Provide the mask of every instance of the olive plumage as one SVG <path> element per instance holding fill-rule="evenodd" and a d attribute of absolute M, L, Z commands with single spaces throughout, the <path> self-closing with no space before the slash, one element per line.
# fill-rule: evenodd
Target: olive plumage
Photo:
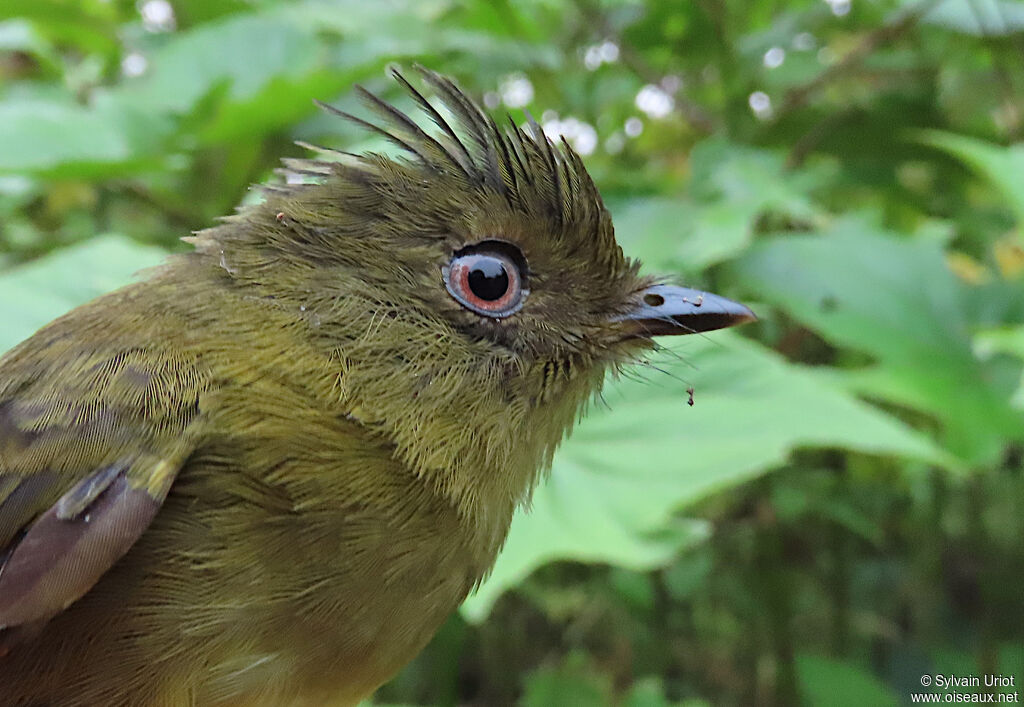
<path fill-rule="evenodd" d="M 46 326 L 0 359 L 0 705 L 346 705 L 367 696 L 413 657 L 492 566 L 514 514 L 610 367 L 631 363 L 650 348 L 652 334 L 693 333 L 747 321 L 750 310 L 722 298 L 653 282 L 623 255 L 602 200 L 577 155 L 565 144 L 554 145 L 538 128 L 500 127 L 447 78 L 419 70 L 443 105 L 439 109 L 399 74 L 394 75 L 425 118 L 421 123 L 360 89 L 378 123 L 342 114 L 390 140 L 404 155 L 323 153 L 316 159 L 286 161 L 286 169 L 305 178 L 265 189 L 265 199 L 192 238 L 193 252 L 172 257 L 142 281 L 88 303 Z"/>

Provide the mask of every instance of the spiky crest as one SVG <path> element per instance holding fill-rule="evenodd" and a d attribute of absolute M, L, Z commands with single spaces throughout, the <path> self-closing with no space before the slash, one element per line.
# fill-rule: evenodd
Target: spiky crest
<path fill-rule="evenodd" d="M 511 206 L 546 212 L 555 224 L 564 227 L 602 207 L 599 194 L 578 156 L 564 139 L 556 143 L 549 139 L 531 116 L 528 121 L 529 130 L 524 130 L 508 115 L 508 127 L 503 129 L 450 79 L 418 65 L 416 70 L 437 95 L 444 110 L 454 118 L 455 126 L 398 70 L 391 71 L 393 77 L 440 133 L 433 136 L 413 118 L 359 85 L 355 89 L 379 122 L 373 122 L 317 101 L 323 109 L 380 136 L 410 156 L 414 164 L 435 173 L 450 175 L 462 181 L 467 189 L 489 189 L 503 196 Z M 375 173 L 385 156 L 377 154 L 359 155 L 298 142 L 303 147 L 346 159 L 346 168 Z M 283 171 L 315 178 L 339 169 L 337 161 L 296 159 L 287 161 Z M 308 185 L 290 185 L 293 191 Z"/>

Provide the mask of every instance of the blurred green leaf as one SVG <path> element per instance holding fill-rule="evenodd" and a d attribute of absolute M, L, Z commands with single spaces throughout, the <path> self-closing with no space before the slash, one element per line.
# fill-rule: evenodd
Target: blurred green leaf
<path fill-rule="evenodd" d="M 991 144 L 981 140 L 960 135 L 935 131 L 925 131 L 922 136 L 922 142 L 946 151 L 988 179 L 1003 195 L 1009 207 L 1014 211 L 1018 224 L 1024 229 L 1024 143 L 1007 147 Z M 1024 5 L 1020 10 L 1024 15 Z"/>
<path fill-rule="evenodd" d="M 118 53 L 119 48 L 116 12 L 111 3 L 84 2 L 71 0 L 5 0 L 0 5 L 0 19 L 9 18 L 31 22 L 36 31 L 50 42 L 63 44 L 75 47 L 83 52 L 94 52 L 101 55 L 114 56 Z"/>
<path fill-rule="evenodd" d="M 582 656 L 570 656 L 564 665 L 554 668 L 541 668 L 526 678 L 524 694 L 519 703 L 520 707 L 562 707 L 569 704 L 575 707 L 611 707 L 611 687 L 609 679 L 587 666 Z"/>
<path fill-rule="evenodd" d="M 815 655 L 801 654 L 796 657 L 797 672 L 805 704 L 812 706 L 825 705 L 832 707 L 886 707 L 899 705 L 899 700 L 886 686 L 869 673 L 851 663 L 838 661 Z"/>
<path fill-rule="evenodd" d="M 735 276 L 764 298 L 774 302 L 837 345 L 869 353 L 878 359 L 878 364 L 845 373 L 848 384 L 867 395 L 919 409 L 941 420 L 945 429 L 944 439 L 950 450 L 970 464 L 984 464 L 996 458 L 1006 440 L 1024 437 L 1024 415 L 1010 404 L 1010 382 L 999 369 L 979 360 L 971 348 L 971 323 L 967 318 L 968 287 L 952 276 L 939 245 L 929 241 L 902 240 L 853 220 L 845 220 L 820 236 L 783 237 L 755 245 L 735 266 Z"/>
<path fill-rule="evenodd" d="M 776 483 L 772 488 L 772 500 L 775 511 L 779 517 L 791 522 L 798 523 L 810 516 L 818 516 L 841 526 L 846 530 L 876 546 L 882 545 L 883 532 L 877 519 L 871 517 L 858 508 L 854 500 L 830 493 L 810 482 L 805 476 L 801 476 L 799 485 Z"/>
<path fill-rule="evenodd" d="M 942 0 L 924 14 L 923 21 L 970 35 L 985 37 L 1012 35 L 1024 29 L 1024 7 L 1021 3 L 1008 0 Z"/>
<path fill-rule="evenodd" d="M 139 270 L 159 264 L 167 252 L 151 246 L 143 246 L 116 235 L 97 236 L 82 244 L 64 249 L 28 264 L 0 273 L 0 302 L 3 308 L 4 325 L 0 330 L 0 353 L 26 338 L 43 325 L 78 305 L 130 282 Z"/>
<path fill-rule="evenodd" d="M 664 580 L 666 587 L 673 599 L 680 601 L 688 599 L 701 588 L 706 579 L 712 573 L 712 555 L 708 552 L 700 552 L 699 550 L 692 553 L 685 553 L 674 561 L 664 572 Z"/>
<path fill-rule="evenodd" d="M 1020 361 L 1024 362 L 1024 325 L 991 328 L 978 331 L 974 338 L 973 349 L 976 355 L 982 359 L 986 359 L 994 355 L 1001 354 L 1015 357 Z M 1011 404 L 1018 409 L 1024 410 L 1024 371 L 1022 371 L 1021 378 L 1016 390 L 1011 397 Z"/>
<path fill-rule="evenodd" d="M 799 221 L 817 220 L 820 213 L 806 195 L 814 183 L 815 175 L 809 172 L 787 172 L 782 156 L 771 151 L 741 146 L 719 139 L 709 139 L 698 144 L 691 155 L 691 186 L 687 197 L 663 197 L 633 198 L 621 204 L 612 202 L 611 209 L 615 218 L 616 232 L 626 252 L 654 268 L 679 270 L 687 274 L 695 274 L 714 264 L 732 258 L 748 247 L 753 238 L 758 217 L 768 213 L 780 214 Z"/>
<path fill-rule="evenodd" d="M 638 258 L 649 268 L 664 270 L 679 270 L 688 274 L 697 273 L 710 264 L 733 257 L 747 247 L 752 237 L 752 224 L 759 211 L 755 204 L 738 205 L 719 202 L 703 204 L 684 197 L 648 197 L 631 199 L 620 205 L 611 203 L 618 239 L 629 256 Z"/>
<path fill-rule="evenodd" d="M 379 0 L 372 3 L 360 2 L 356 0 L 302 0 L 287 5 L 281 9 L 289 15 L 293 22 L 322 31 L 332 31 L 346 37 L 356 37 L 373 32 L 383 26 L 387 26 L 389 36 L 411 36 L 417 29 L 422 30 L 426 23 L 438 22 L 453 6 L 452 0 Z"/>
<path fill-rule="evenodd" d="M 40 34 L 32 23 L 23 18 L 18 18 L 0 22 L 0 51 L 19 51 L 28 53 L 35 57 L 51 71 L 58 72 L 60 68 L 59 56 L 50 42 Z"/>
<path fill-rule="evenodd" d="M 351 75 L 335 70 L 314 72 L 300 79 L 286 78 L 275 78 L 270 81 L 256 94 L 245 99 L 234 101 L 225 100 L 219 101 L 213 113 L 200 128 L 199 137 L 203 142 L 214 144 L 264 134 L 298 120 L 316 110 L 311 97 L 326 99 L 333 96 L 345 85 L 350 84 Z"/>
<path fill-rule="evenodd" d="M 531 511 L 517 514 L 504 549 L 491 576 L 463 606 L 464 615 L 476 621 L 484 617 L 497 597 L 544 563 L 560 559 L 609 563 L 638 570 L 662 565 L 677 551 L 681 539 L 658 534 L 676 510 L 709 494 L 757 476 L 783 463 L 794 449 L 802 447 L 841 447 L 870 453 L 903 456 L 955 467 L 954 463 L 923 436 L 758 345 L 727 332 L 717 332 L 709 337 L 691 337 L 678 350 L 690 368 L 673 371 L 687 380 L 650 373 L 656 383 L 621 379 L 604 393 L 611 410 L 596 406 L 556 455 L 550 477 L 535 491 Z M 694 407 L 685 405 L 689 386 L 696 388 Z"/>
<path fill-rule="evenodd" d="M 174 126 L 143 109 L 125 105 L 109 94 L 98 94 L 92 107 L 83 107 L 66 100 L 20 98 L 0 104 L 0 173 L 39 172 L 58 177 L 83 177 L 114 174 L 124 175 L 129 166 L 142 167 L 147 156 L 151 159 Z"/>
<path fill-rule="evenodd" d="M 185 113 L 218 84 L 225 81 L 229 83 L 228 95 L 233 100 L 251 99 L 277 77 L 302 77 L 325 66 L 326 49 L 316 36 L 289 21 L 287 13 L 266 11 L 258 14 L 231 15 L 177 34 L 149 58 L 150 69 L 148 73 L 124 84 L 122 90 L 125 100 L 153 111 Z"/>
<path fill-rule="evenodd" d="M 710 707 L 710 703 L 700 700 L 670 701 L 665 695 L 664 687 L 658 678 L 639 678 L 634 684 L 620 704 L 620 707 Z"/>
<path fill-rule="evenodd" d="M 980 357 L 987 357 L 997 353 L 1003 353 L 1015 356 L 1024 360 L 1024 325 L 998 327 L 978 332 L 974 339 L 974 350 Z"/>

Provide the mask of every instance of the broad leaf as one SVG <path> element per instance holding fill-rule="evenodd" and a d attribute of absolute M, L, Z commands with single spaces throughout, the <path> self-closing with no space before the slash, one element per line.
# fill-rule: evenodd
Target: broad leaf
<path fill-rule="evenodd" d="M 550 477 L 536 490 L 531 511 L 518 513 L 492 575 L 462 607 L 467 618 L 483 619 L 496 598 L 545 563 L 562 559 L 609 563 L 633 569 L 646 569 L 665 563 L 689 536 L 670 532 L 672 515 L 687 504 L 782 465 L 794 449 L 805 447 L 840 447 L 871 453 L 909 457 L 951 467 L 956 465 L 921 435 L 798 366 L 791 365 L 763 347 L 726 331 L 706 337 L 689 337 L 677 350 L 690 367 L 672 369 L 682 380 L 651 371 L 645 374 L 653 381 L 619 380 L 609 385 L 604 396 L 611 409 L 595 406 L 556 455 Z M 687 387 L 695 388 L 695 406 L 687 406 Z"/>
<path fill-rule="evenodd" d="M 0 172 L 41 172 L 56 176 L 80 177 L 101 174 L 124 174 L 126 167 L 158 152 L 162 139 L 172 132 L 171 124 L 141 108 L 123 104 L 113 95 L 99 92 L 90 108 L 76 105 L 69 99 L 20 97 L 0 103 Z"/>
<path fill-rule="evenodd" d="M 986 464 L 996 459 L 1008 439 L 1024 439 L 1024 415 L 1010 404 L 1017 373 L 979 358 L 972 348 L 970 312 L 974 307 L 969 286 L 952 276 L 939 245 L 929 241 L 902 240 L 849 219 L 820 236 L 785 237 L 757 244 L 735 266 L 734 275 L 759 296 L 775 303 L 837 345 L 872 354 L 878 364 L 848 372 L 847 381 L 855 389 L 867 395 L 927 412 L 940 420 L 944 428 L 943 440 L 950 450 L 970 464 Z"/>
<path fill-rule="evenodd" d="M 644 261 L 649 267 L 679 270 L 688 275 L 697 273 L 714 264 L 731 258 L 744 250 L 752 240 L 757 219 L 765 213 L 778 213 L 797 220 L 815 220 L 819 213 L 806 196 L 815 176 L 807 172 L 790 173 L 785 170 L 784 158 L 774 152 L 736 145 L 723 140 L 711 139 L 698 144 L 691 156 L 692 179 L 689 194 L 684 197 L 654 197 L 635 199 L 611 206 L 619 239 L 627 253 Z"/>
<path fill-rule="evenodd" d="M 1024 27 L 1024 4 L 1007 0 L 944 0 L 933 4 L 923 16 L 923 22 L 942 26 L 966 34 L 981 37 L 1006 36 L 1020 32 Z M 907 2 L 912 6 L 918 6 L 918 2 Z"/>
<path fill-rule="evenodd" d="M 1009 355 L 1024 363 L 1024 325 L 1016 325 L 980 330 L 974 338 L 974 351 L 980 358 L 985 359 L 998 354 Z M 1011 404 L 1018 409 L 1024 410 L 1024 373 L 1023 371 L 1020 381 L 1011 399 Z"/>
<path fill-rule="evenodd" d="M 996 145 L 970 137 L 937 131 L 924 131 L 922 141 L 949 153 L 985 177 L 1000 191 L 1015 214 L 1018 224 L 1024 229 L 1024 142 L 1008 147 Z"/>
<path fill-rule="evenodd" d="M 875 707 L 897 706 L 899 701 L 889 688 L 874 676 L 852 663 L 842 662 L 815 655 L 803 654 L 797 656 L 796 663 L 801 692 L 807 705 L 829 705 L 833 707 L 862 707 L 868 705 Z"/>
<path fill-rule="evenodd" d="M 152 246 L 142 246 L 117 235 L 95 237 L 85 243 L 60 250 L 51 255 L 22 266 L 0 273 L 0 300 L 4 325 L 0 330 L 0 353 L 26 338 L 43 325 L 80 304 L 132 281 L 134 274 L 140 270 L 160 263 L 166 252 Z"/>
<path fill-rule="evenodd" d="M 198 100 L 225 81 L 229 84 L 229 96 L 234 100 L 248 99 L 259 93 L 267 83 L 280 76 L 300 77 L 322 67 L 325 53 L 319 42 L 308 32 L 285 20 L 286 13 L 269 13 L 233 16 L 202 25 L 195 29 L 178 34 L 150 58 L 151 70 L 137 79 L 124 84 L 123 92 L 126 100 L 154 109 L 179 113 L 188 112 Z"/>

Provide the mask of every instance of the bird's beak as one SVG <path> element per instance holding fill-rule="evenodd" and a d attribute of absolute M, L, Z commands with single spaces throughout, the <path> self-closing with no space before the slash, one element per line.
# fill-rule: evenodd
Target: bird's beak
<path fill-rule="evenodd" d="M 756 320 L 754 313 L 746 306 L 715 294 L 671 285 L 654 285 L 641 292 L 638 303 L 632 311 L 618 319 L 632 337 L 648 337 L 658 335 L 678 335 L 705 332 L 729 327 Z"/>

